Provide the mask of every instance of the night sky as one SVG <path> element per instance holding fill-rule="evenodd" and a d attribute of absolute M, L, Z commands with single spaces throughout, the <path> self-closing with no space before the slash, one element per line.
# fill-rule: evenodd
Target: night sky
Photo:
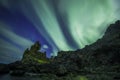
<path fill-rule="evenodd" d="M 87 45 L 94 43 L 95 41 L 103 36 L 105 31 L 109 24 L 113 23 L 117 20 L 120 19 L 120 0 L 0 0 L 0 63 L 8 63 L 13 62 L 22 58 L 23 53 L 25 49 L 30 47 L 36 41 L 40 41 L 40 42 L 42 46 L 41 52 L 47 51 L 47 57 L 49 57 L 52 55 L 57 56 L 57 52 L 60 51 L 64 51 L 80 49 Z"/>

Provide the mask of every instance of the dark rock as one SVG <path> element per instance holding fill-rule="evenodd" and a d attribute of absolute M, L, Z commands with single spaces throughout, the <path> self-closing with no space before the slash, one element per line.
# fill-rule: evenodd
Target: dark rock
<path fill-rule="evenodd" d="M 12 70 L 14 71 L 10 71 L 10 75 L 15 76 L 23 76 L 25 73 L 25 71 L 21 70 Z"/>
<path fill-rule="evenodd" d="M 32 51 L 34 53 L 35 52 L 36 53 L 41 47 L 40 43 L 38 42 L 40 41 L 36 41 L 34 45 L 31 46 L 30 51 Z"/>
<path fill-rule="evenodd" d="M 39 52 L 39 50 L 41 47 L 40 43 L 37 41 L 38 42 L 34 42 L 36 43 L 31 46 L 30 50 L 28 49 L 25 50 L 23 55 L 22 62 L 24 64 L 36 64 L 34 65 L 39 64 L 37 65 L 45 63 L 49 63 L 49 59 L 46 57 L 46 53 Z"/>
<path fill-rule="evenodd" d="M 67 70 L 65 66 L 63 65 L 59 65 L 56 71 L 56 75 L 60 77 L 63 76 L 65 76 L 67 74 Z"/>
<path fill-rule="evenodd" d="M 20 69 L 24 69 L 24 66 L 21 61 L 16 61 L 16 62 L 8 64 L 10 70 L 15 70 Z"/>
<path fill-rule="evenodd" d="M 9 68 L 7 64 L 0 64 L 0 74 L 4 74 L 9 73 L 10 69 L 9 71 Z"/>
<path fill-rule="evenodd" d="M 115 79 L 113 80 L 120 80 L 120 77 L 119 76 L 117 76 L 113 78 Z"/>

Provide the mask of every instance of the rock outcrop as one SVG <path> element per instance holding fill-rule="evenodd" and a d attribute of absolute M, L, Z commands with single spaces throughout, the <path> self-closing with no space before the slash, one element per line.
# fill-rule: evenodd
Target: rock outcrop
<path fill-rule="evenodd" d="M 23 55 L 22 62 L 24 64 L 37 64 L 48 63 L 49 62 L 47 56 L 46 58 L 46 53 L 39 52 L 39 50 L 41 47 L 40 43 L 38 42 L 39 41 L 35 42 L 35 44 L 31 46 L 30 50 L 27 48 L 24 53 Z"/>

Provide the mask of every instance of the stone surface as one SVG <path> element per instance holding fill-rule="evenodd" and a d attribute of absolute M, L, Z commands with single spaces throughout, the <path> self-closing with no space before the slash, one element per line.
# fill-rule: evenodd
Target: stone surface
<path fill-rule="evenodd" d="M 41 47 L 40 43 L 37 41 L 36 41 L 34 45 L 31 46 L 30 50 L 28 49 L 26 49 L 23 55 L 22 62 L 24 64 L 37 64 L 48 63 L 48 58 L 46 58 L 46 53 L 39 52 L 39 50 Z"/>
<path fill-rule="evenodd" d="M 7 64 L 0 64 L 0 74 L 4 74 L 9 73 L 10 69 L 9 71 L 9 68 Z"/>

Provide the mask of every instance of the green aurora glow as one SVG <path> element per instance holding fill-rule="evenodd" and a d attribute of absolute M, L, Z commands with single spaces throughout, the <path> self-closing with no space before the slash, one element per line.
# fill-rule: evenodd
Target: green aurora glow
<path fill-rule="evenodd" d="M 15 9 L 19 9 L 24 16 L 28 18 L 27 19 L 31 21 L 31 22 L 38 31 L 40 35 L 42 35 L 47 42 L 51 47 L 45 44 L 48 48 L 52 49 L 51 54 L 52 55 L 56 56 L 58 51 L 65 50 L 65 51 L 70 50 L 80 49 L 88 45 L 93 43 L 104 35 L 104 33 L 108 25 L 119 19 L 118 15 L 119 12 L 116 13 L 119 7 L 119 6 L 114 2 L 118 0 L 18 0 L 18 5 L 13 5 L 9 3 L 9 0 L 1 0 L 0 3 L 1 4 L 6 8 L 9 9 L 7 10 L 13 9 L 13 12 Z M 19 45 L 21 45 L 24 47 L 30 46 L 33 42 L 31 40 L 27 40 L 27 39 L 13 32 L 12 33 L 12 29 L 5 29 L 4 27 L 0 27 L 3 32 L 0 32 L 0 35 L 2 35 Z M 63 23 L 64 21 L 64 24 L 61 24 L 59 20 L 59 17 Z M 24 42 L 16 42 L 20 40 Z M 40 23 L 42 23 L 43 27 L 42 27 Z M 8 34 L 10 35 L 6 35 L 6 33 Z M 65 33 L 67 33 L 66 35 L 65 37 Z M 68 36 L 69 38 L 69 39 L 67 38 Z"/>
<path fill-rule="evenodd" d="M 66 22 L 68 30 L 65 31 L 70 31 L 70 33 L 78 46 L 80 47 L 78 48 L 82 48 L 86 45 L 90 44 L 94 42 L 103 35 L 104 32 L 108 25 L 116 20 L 114 5 L 112 0 L 58 0 L 58 4 L 56 7 L 61 15 L 64 16 L 65 16 L 64 21 Z M 55 15 L 55 11 L 53 7 L 49 2 L 49 0 L 39 0 L 35 1 L 31 0 L 31 2 L 39 18 L 42 22 L 45 28 L 45 29 L 56 45 L 59 49 L 60 50 L 73 50 L 73 48 L 68 45 L 70 44 L 67 44 L 67 40 L 62 32 L 60 28 L 61 27 L 58 23 L 57 19 Z M 38 24 L 34 22 L 36 21 L 33 22 L 36 24 Z M 58 54 L 53 54 L 56 55 Z"/>

